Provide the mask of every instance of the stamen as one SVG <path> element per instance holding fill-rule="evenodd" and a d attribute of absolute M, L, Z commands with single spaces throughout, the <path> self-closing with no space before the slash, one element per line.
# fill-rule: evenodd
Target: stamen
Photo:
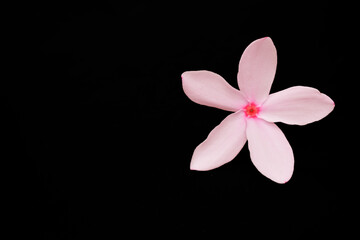
<path fill-rule="evenodd" d="M 258 114 L 260 111 L 260 107 L 256 107 L 258 106 L 254 103 L 250 103 L 244 107 L 244 110 L 246 117 L 252 118 L 256 118 Z"/>

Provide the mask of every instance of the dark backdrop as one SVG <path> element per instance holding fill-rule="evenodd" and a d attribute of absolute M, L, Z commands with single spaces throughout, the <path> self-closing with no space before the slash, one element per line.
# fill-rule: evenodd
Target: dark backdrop
<path fill-rule="evenodd" d="M 1 91 L 4 161 L 15 163 L 14 172 L 9 180 L 14 194 L 13 223 L 18 227 L 17 231 L 42 239 L 84 239 L 111 236 L 114 240 L 128 233 L 166 236 L 171 240 L 174 236 L 207 235 L 231 235 L 237 237 L 264 235 L 296 239 L 316 235 L 352 233 L 353 197 L 349 186 L 353 183 L 354 175 L 350 174 L 355 160 L 350 151 L 356 143 L 346 139 L 353 130 L 348 118 L 354 109 L 346 94 L 353 83 L 347 56 L 352 49 L 351 40 L 355 31 L 348 16 L 352 6 L 336 4 L 327 1 L 274 4 L 269 1 L 233 2 L 231 5 L 216 2 L 203 5 L 179 3 L 156 4 L 152 3 L 45 4 L 31 5 L 24 16 L 15 19 L 19 24 L 17 44 L 22 51 L 16 57 L 22 64 L 5 83 Z M 181 73 L 188 70 L 210 70 L 221 75 L 235 88 L 238 63 L 244 49 L 254 40 L 266 36 L 271 37 L 278 50 L 278 66 L 272 92 L 298 85 L 311 86 L 330 96 L 336 103 L 335 110 L 323 120 L 304 126 L 278 125 L 285 133 L 295 153 L 295 170 L 292 179 L 286 185 L 279 185 L 262 176 L 251 163 L 247 145 L 233 161 L 217 169 L 206 172 L 189 171 L 189 165 L 193 150 L 229 112 L 194 104 L 185 96 L 181 84 Z"/>

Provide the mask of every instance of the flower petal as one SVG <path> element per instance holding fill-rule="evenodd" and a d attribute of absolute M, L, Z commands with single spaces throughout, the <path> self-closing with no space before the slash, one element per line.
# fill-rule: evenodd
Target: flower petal
<path fill-rule="evenodd" d="M 294 166 L 294 158 L 292 149 L 284 134 L 274 123 L 270 123 L 258 118 L 247 118 L 247 128 L 246 132 L 251 159 L 256 168 L 265 176 L 278 183 L 285 183 L 291 178 Z"/>
<path fill-rule="evenodd" d="M 238 111 L 240 112 L 233 113 L 228 116 L 216 127 L 211 131 L 206 140 L 199 145 L 195 150 L 193 154 L 190 166 L 190 169 L 195 170 L 201 170 L 199 171 L 210 170 L 216 168 L 230 161 L 235 158 L 242 148 L 246 142 L 246 133 L 245 135 L 246 123 L 243 111 Z"/>
<path fill-rule="evenodd" d="M 224 78 L 217 74 L 209 71 L 201 70 L 203 71 L 187 71 L 182 74 L 182 82 L 184 91 L 187 96 L 193 101 L 199 104 L 214 107 L 225 110 L 234 112 L 238 110 L 242 107 L 247 104 L 246 100 L 240 92 L 240 91 L 234 88 L 226 82 Z"/>
<path fill-rule="evenodd" d="M 268 97 L 273 80 L 275 75 L 277 63 L 277 56 L 276 49 L 270 37 L 266 37 L 254 41 L 246 48 L 240 60 L 239 66 L 238 77 L 238 84 L 241 92 L 247 97 L 248 101 L 253 102 L 260 104 Z"/>
<path fill-rule="evenodd" d="M 328 115 L 334 109 L 334 102 L 327 95 L 320 93 L 317 89 L 308 87 L 296 86 L 278 92 L 270 95 L 268 99 L 264 103 L 259 114 L 259 117 L 271 122 L 281 122 L 291 124 L 304 125 L 321 119 Z"/>

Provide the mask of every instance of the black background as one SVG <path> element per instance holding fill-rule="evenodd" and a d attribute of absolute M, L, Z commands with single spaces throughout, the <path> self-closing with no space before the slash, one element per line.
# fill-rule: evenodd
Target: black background
<path fill-rule="evenodd" d="M 354 110 L 346 93 L 354 81 L 350 73 L 350 63 L 347 57 L 352 48 L 351 42 L 355 31 L 349 17 L 352 6 L 324 1 L 313 3 L 296 2 L 276 4 L 265 1 L 250 1 L 227 4 L 218 2 L 202 4 L 168 3 L 156 4 L 152 3 L 42 4 L 29 6 L 23 18 L 13 18 L 19 26 L 15 43 L 21 51 L 15 57 L 21 67 L 17 68 L 1 90 L 3 157 L 3 161 L 14 163 L 13 172 L 6 184 L 12 189 L 11 222 L 17 226 L 17 231 L 42 239 L 83 239 L 107 237 L 119 238 L 126 234 L 155 236 L 228 235 L 239 237 L 264 235 L 296 239 L 316 235 L 342 235 L 353 231 L 353 185 L 354 175 L 350 173 L 355 160 L 350 151 L 356 145 L 346 138 L 352 129 L 347 117 Z M 271 36 L 278 51 L 278 66 L 272 92 L 298 85 L 315 87 L 332 98 L 336 104 L 334 111 L 323 120 L 304 126 L 293 126 L 278 124 L 288 138 L 295 154 L 295 170 L 292 179 L 286 185 L 279 185 L 261 175 L 251 163 L 247 145 L 233 161 L 217 169 L 206 172 L 189 171 L 189 165 L 194 148 L 204 140 L 209 132 L 227 116 L 228 112 L 195 104 L 186 97 L 181 86 L 181 73 L 188 70 L 209 70 L 220 74 L 235 88 L 238 63 L 243 51 L 252 41 L 265 36 Z"/>

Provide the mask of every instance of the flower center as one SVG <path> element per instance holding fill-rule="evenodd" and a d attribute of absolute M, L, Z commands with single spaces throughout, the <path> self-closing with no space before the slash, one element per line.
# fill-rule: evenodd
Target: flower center
<path fill-rule="evenodd" d="M 250 103 L 243 108 L 243 109 L 245 113 L 246 117 L 253 118 L 257 117 L 257 116 L 260 111 L 260 107 L 259 107 L 255 104 L 254 103 Z"/>

